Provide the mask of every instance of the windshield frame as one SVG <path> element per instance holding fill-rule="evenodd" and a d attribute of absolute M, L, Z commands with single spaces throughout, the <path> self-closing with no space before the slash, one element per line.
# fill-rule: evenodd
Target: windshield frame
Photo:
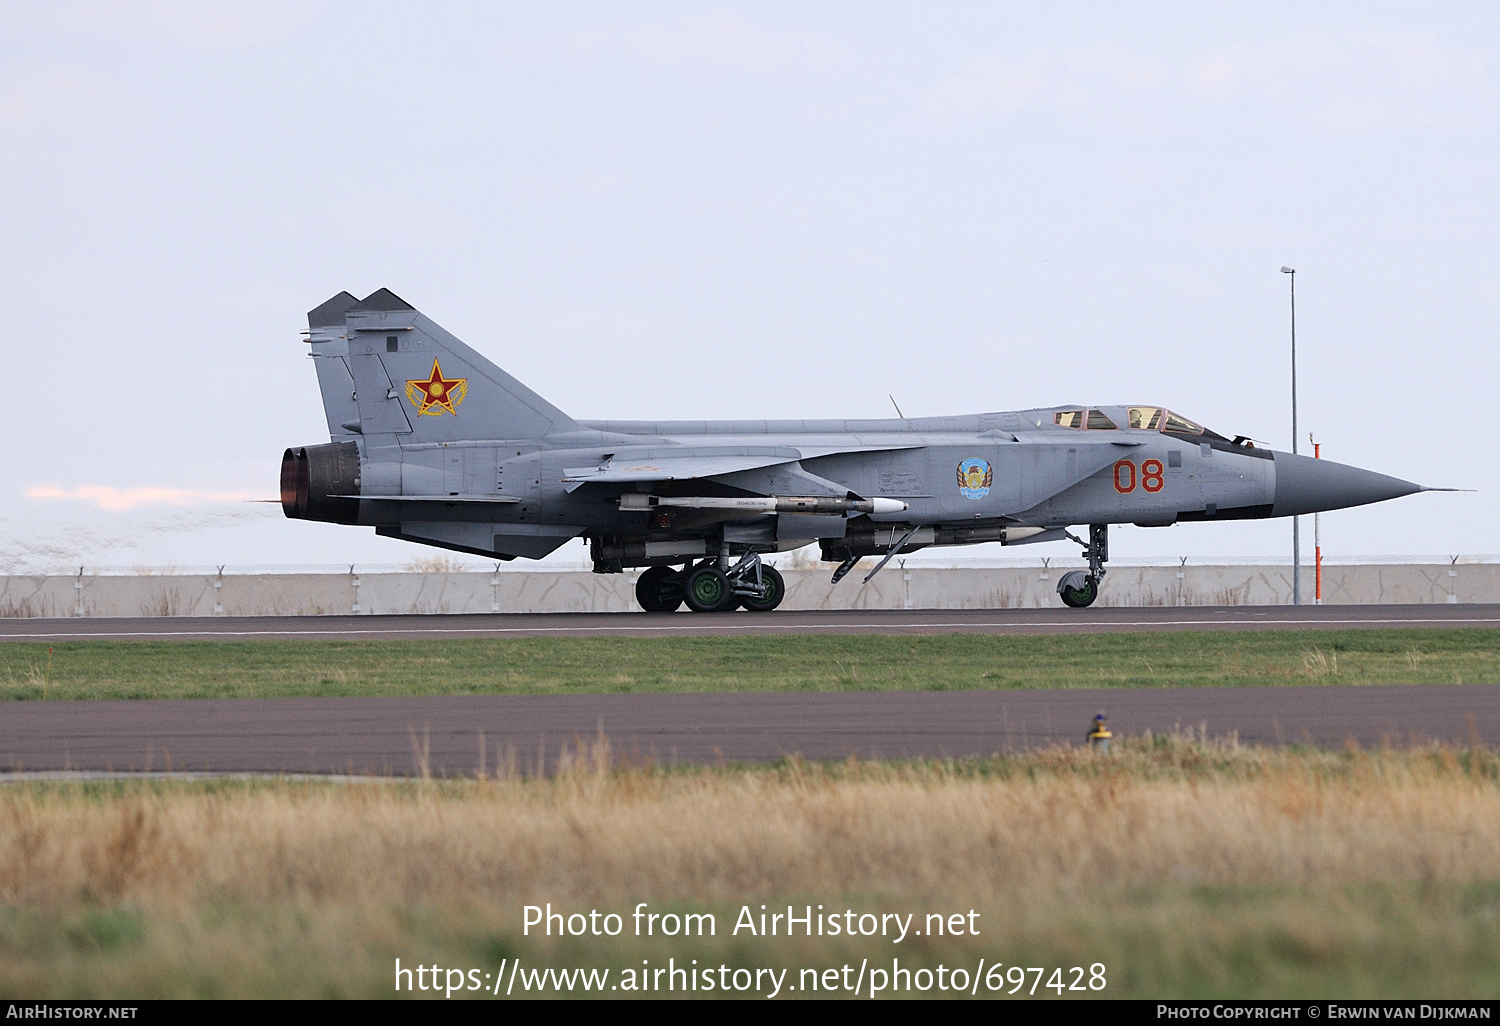
<path fill-rule="evenodd" d="M 1148 426 L 1131 428 L 1132 430 L 1153 431 L 1181 439 L 1203 439 L 1230 442 L 1229 438 L 1178 413 L 1167 407 L 1139 404 L 1126 407 L 1128 424 L 1137 411 L 1152 411 L 1152 415 L 1147 421 Z M 1196 431 L 1172 430 L 1168 425 L 1172 420 L 1199 429 Z"/>

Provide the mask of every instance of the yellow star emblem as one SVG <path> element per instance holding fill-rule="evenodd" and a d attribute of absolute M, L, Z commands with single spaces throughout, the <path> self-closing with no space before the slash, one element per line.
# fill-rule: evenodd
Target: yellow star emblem
<path fill-rule="evenodd" d="M 464 401 L 467 391 L 467 378 L 448 379 L 444 377 L 438 358 L 434 361 L 429 379 L 407 379 L 406 396 L 420 415 L 439 416 L 445 411 L 456 416 L 456 407 Z"/>

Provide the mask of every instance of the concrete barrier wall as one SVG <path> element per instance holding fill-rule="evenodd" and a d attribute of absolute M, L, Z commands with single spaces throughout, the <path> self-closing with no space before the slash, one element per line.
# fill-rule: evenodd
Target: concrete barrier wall
<path fill-rule="evenodd" d="M 372 613 L 585 612 L 634 610 L 634 574 L 597 575 L 584 571 L 506 570 L 495 572 L 320 574 L 17 576 L 0 578 L 0 617 L 274 615 Z M 928 568 L 889 566 L 870 583 L 862 585 L 858 571 L 836 586 L 829 585 L 829 568 L 790 568 L 783 571 L 789 589 L 784 609 L 868 608 L 960 609 L 1053 606 L 1059 603 L 1055 590 L 1058 576 L 1069 568 Z M 1290 566 L 1218 566 L 1148 567 L 1112 566 L 1098 603 L 1104 605 L 1255 605 L 1288 603 L 1291 595 Z M 1375 565 L 1324 567 L 1323 595 L 1326 604 L 1500 602 L 1500 563 Z M 1312 571 L 1303 571 L 1304 599 L 1312 601 Z"/>

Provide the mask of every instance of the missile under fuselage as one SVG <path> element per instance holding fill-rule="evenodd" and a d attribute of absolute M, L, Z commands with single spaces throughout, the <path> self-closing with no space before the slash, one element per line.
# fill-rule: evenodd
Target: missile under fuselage
<path fill-rule="evenodd" d="M 808 514 L 894 514 L 907 511 L 910 507 L 906 502 L 887 498 L 862 499 L 821 496 L 674 497 L 639 494 L 620 495 L 619 508 L 623 511 L 647 511 L 661 507 L 728 510 L 749 513 Z"/>

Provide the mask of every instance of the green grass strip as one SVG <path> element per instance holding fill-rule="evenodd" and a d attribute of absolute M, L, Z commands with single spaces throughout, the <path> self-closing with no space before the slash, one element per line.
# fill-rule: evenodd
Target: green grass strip
<path fill-rule="evenodd" d="M 1258 632 L 1173 632 L 1079 635 L 804 636 L 316 641 L 92 641 L 56 643 L 49 670 L 45 644 L 0 643 L 0 698 L 15 700 L 118 699 L 475 694 L 521 694 L 1006 689 L 1500 683 L 1500 629 L 1469 628 Z"/>

